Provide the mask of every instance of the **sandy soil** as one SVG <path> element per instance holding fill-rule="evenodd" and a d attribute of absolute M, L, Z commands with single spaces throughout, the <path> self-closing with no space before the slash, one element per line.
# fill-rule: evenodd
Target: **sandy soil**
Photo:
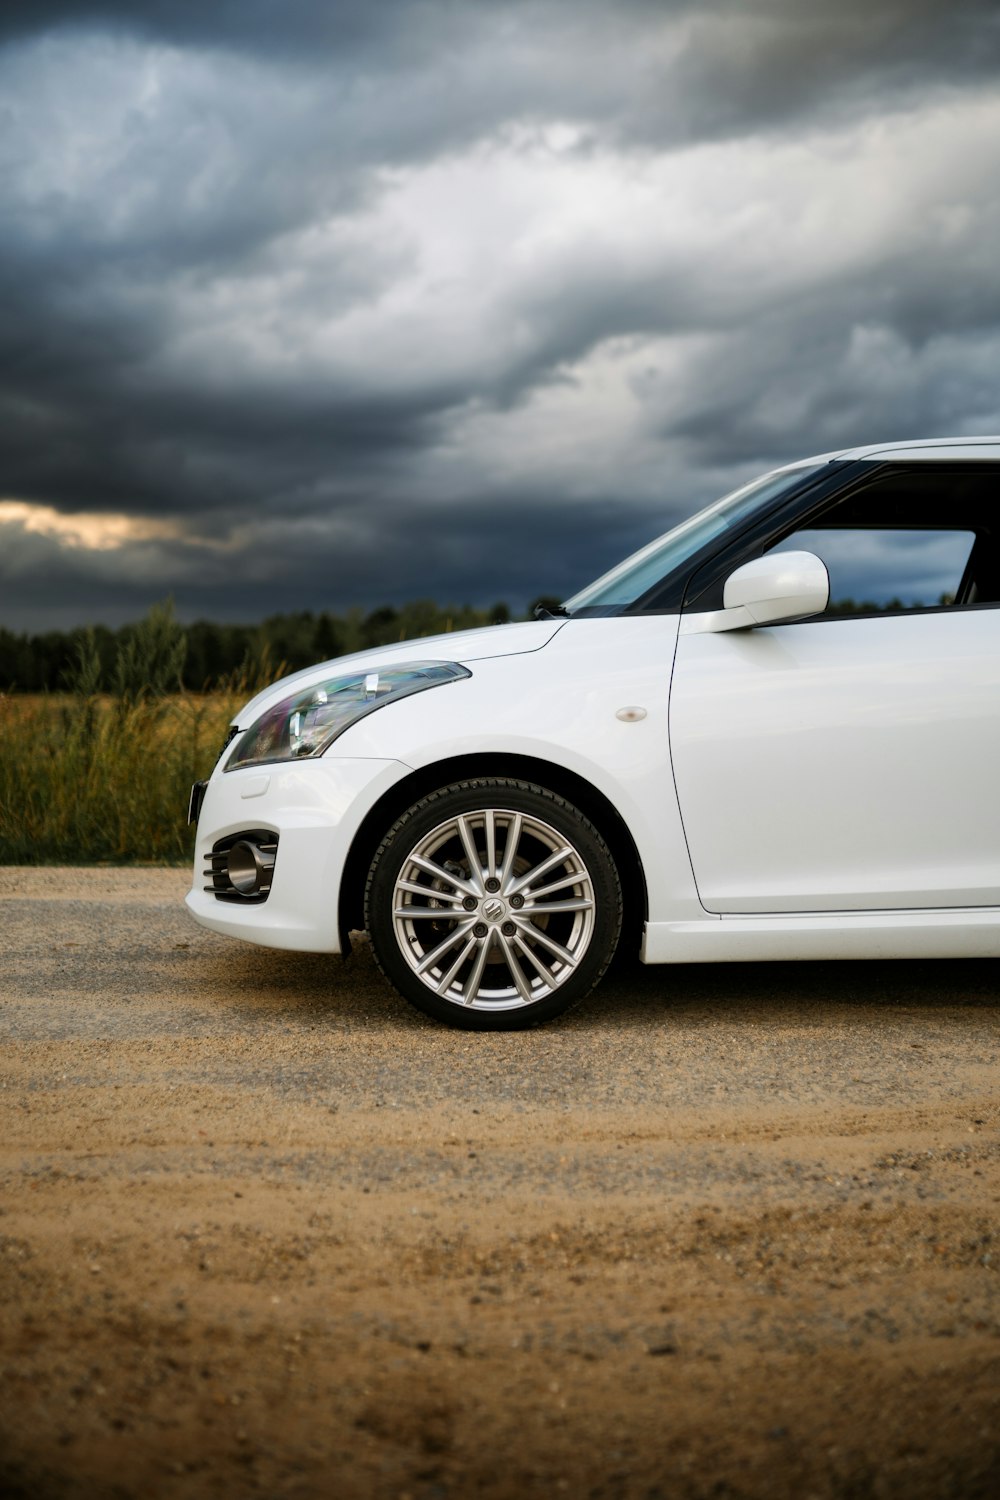
<path fill-rule="evenodd" d="M 201 932 L 182 912 L 183 871 L 0 871 L 0 1028 L 0 1493 L 28 1497 L 384 1497 L 443 1500 L 466 1496 L 707 1497 L 993 1497 L 1000 1489 L 1000 984 L 997 964 L 723 966 L 622 972 L 563 1024 L 523 1036 L 468 1036 L 425 1023 L 384 986 L 363 946 L 348 963 L 261 951 Z"/>

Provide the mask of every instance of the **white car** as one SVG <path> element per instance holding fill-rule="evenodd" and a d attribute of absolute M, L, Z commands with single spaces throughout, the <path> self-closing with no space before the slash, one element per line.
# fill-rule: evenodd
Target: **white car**
<path fill-rule="evenodd" d="M 993 956 L 1000 953 L 1000 437 L 954 439 L 856 449 L 782 468 L 730 495 L 655 541 L 543 618 L 375 649 L 302 671 L 266 689 L 243 708 L 211 779 L 193 789 L 197 844 L 190 912 L 209 929 L 273 947 L 331 954 L 346 952 L 351 930 L 366 928 L 379 966 L 402 994 L 430 1017 L 473 1029 L 517 1028 L 551 1019 L 590 990 L 625 943 L 647 963 L 730 960 Z"/>

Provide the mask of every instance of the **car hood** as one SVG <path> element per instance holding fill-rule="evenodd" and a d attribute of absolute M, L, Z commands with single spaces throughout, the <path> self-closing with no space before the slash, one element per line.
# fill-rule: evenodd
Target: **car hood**
<path fill-rule="evenodd" d="M 338 674 L 364 671 L 394 663 L 441 660 L 466 664 L 479 660 L 533 652 L 542 649 L 566 623 L 565 619 L 557 618 L 493 626 L 420 638 L 355 653 L 315 665 L 285 677 L 270 685 L 246 703 L 231 722 L 245 729 L 263 712 L 285 699 L 293 688 L 304 688 Z"/>

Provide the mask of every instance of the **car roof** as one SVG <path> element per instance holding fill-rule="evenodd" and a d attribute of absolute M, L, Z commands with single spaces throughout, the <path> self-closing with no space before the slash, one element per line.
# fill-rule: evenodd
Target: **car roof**
<path fill-rule="evenodd" d="M 1000 458 L 1000 435 L 964 436 L 867 445 L 820 454 L 807 461 L 818 463 L 849 460 L 853 461 L 888 458 L 933 460 L 956 459 L 981 459 Z"/>

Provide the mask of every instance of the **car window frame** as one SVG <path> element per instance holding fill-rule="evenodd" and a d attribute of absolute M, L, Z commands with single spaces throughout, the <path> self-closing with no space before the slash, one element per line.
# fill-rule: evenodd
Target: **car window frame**
<path fill-rule="evenodd" d="M 932 472 L 936 474 L 982 472 L 995 474 L 1000 488 L 1000 463 L 974 459 L 966 461 L 855 461 L 839 473 L 837 482 L 824 486 L 823 494 L 805 493 L 787 498 L 786 503 L 761 520 L 761 524 L 718 551 L 689 574 L 681 606 L 684 614 L 724 609 L 723 592 L 726 579 L 738 567 L 761 556 L 797 530 L 807 529 L 833 508 L 881 480 L 909 474 Z M 1000 608 L 1000 599 L 842 614 L 820 613 L 795 622 L 775 622 L 773 629 L 792 623 L 813 625 L 843 623 L 861 619 L 906 617 Z M 966 567 L 970 567 L 981 535 L 978 531 Z M 968 526 L 956 526 L 952 529 L 976 530 Z M 998 525 L 1000 529 L 1000 501 L 998 497 Z"/>

